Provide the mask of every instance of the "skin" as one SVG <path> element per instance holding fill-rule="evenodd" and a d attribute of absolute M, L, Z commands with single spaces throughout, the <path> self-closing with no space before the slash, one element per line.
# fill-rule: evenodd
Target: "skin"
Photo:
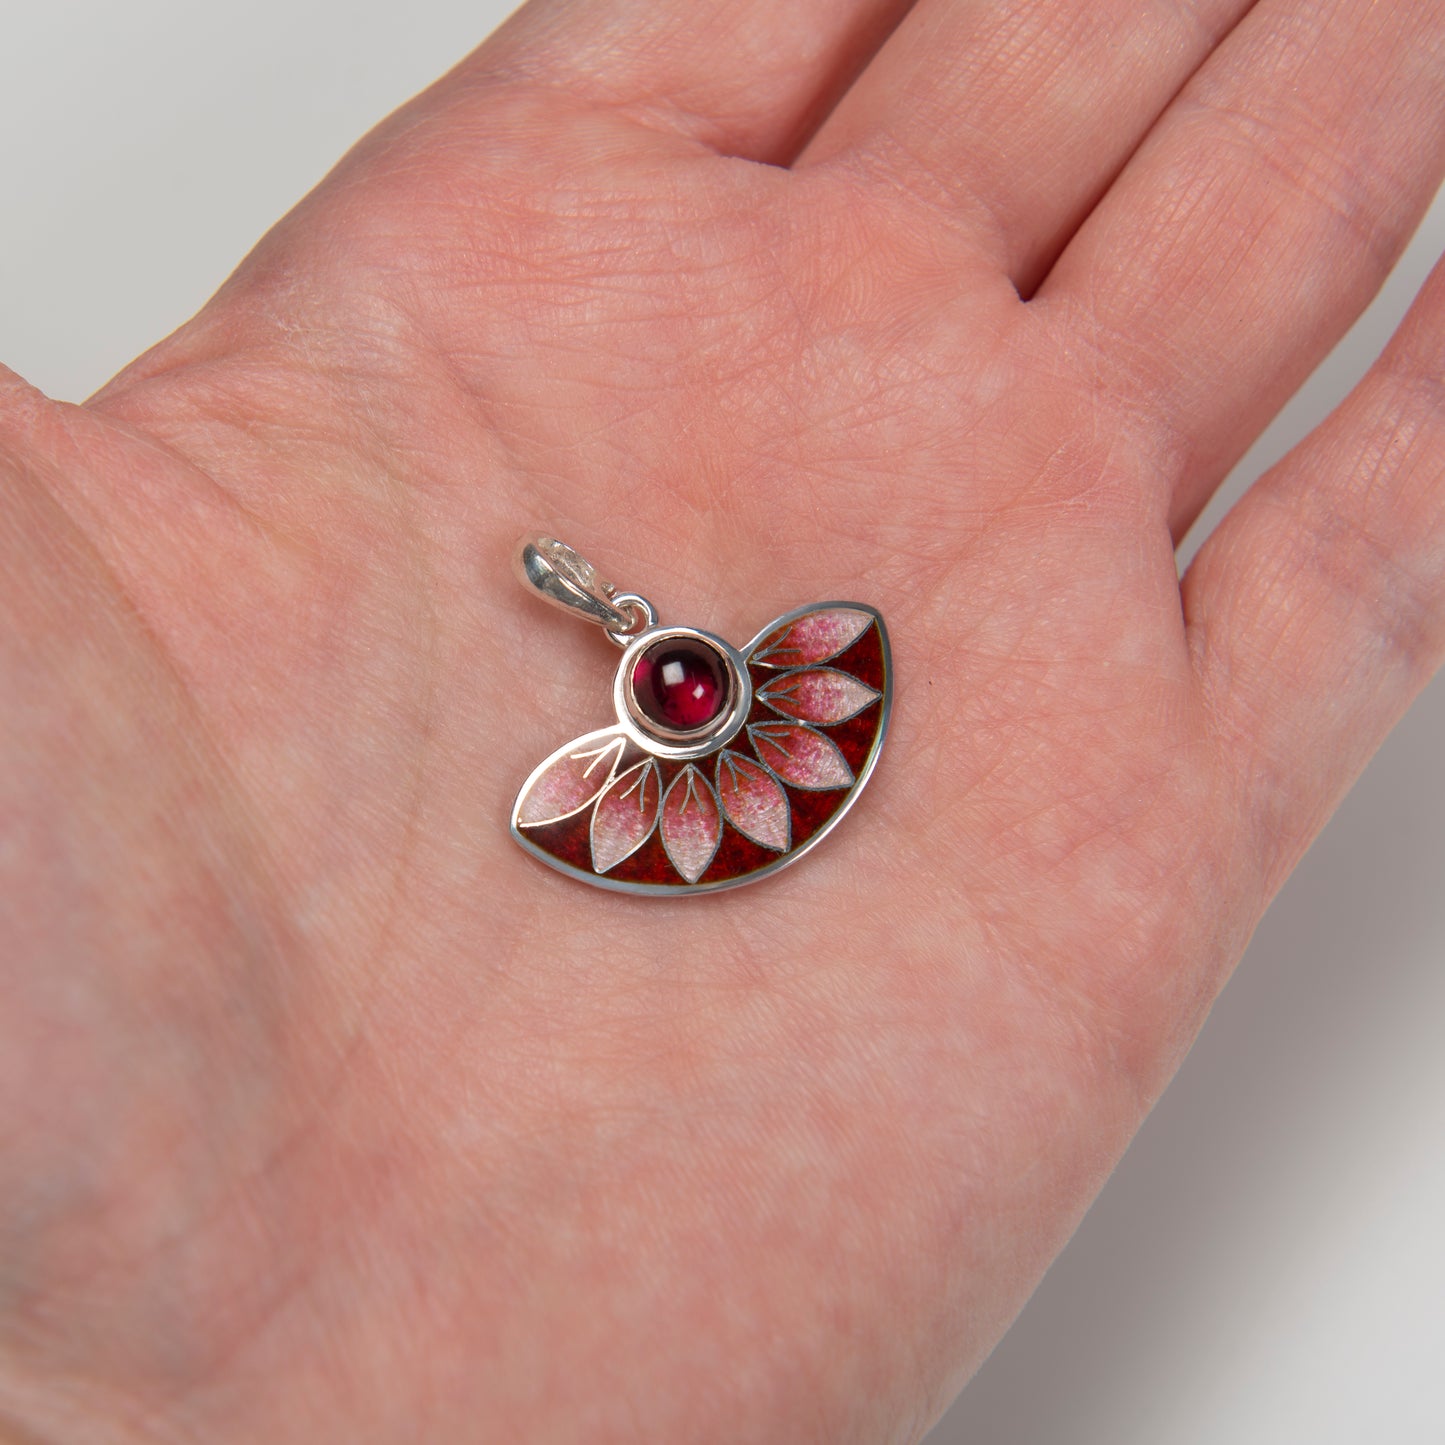
<path fill-rule="evenodd" d="M 1378 288 L 1445 171 L 1445 12 L 1432 0 L 918 0 L 534 0 L 457 69 L 362 141 L 193 319 L 80 408 L 49 401 L 8 373 L 0 383 L 0 1434 L 11 1441 L 916 1441 L 1009 1325 L 1178 1064 L 1271 896 L 1445 651 L 1445 274 L 1430 281 L 1388 352 L 1336 415 L 1250 491 L 1179 580 L 1173 547 L 1230 466 Z M 588 891 L 524 857 L 504 829 L 515 786 L 556 745 L 606 721 L 613 650 L 517 591 L 506 562 L 515 537 L 540 527 L 560 533 L 675 620 L 743 639 L 787 607 L 843 594 L 880 606 L 896 643 L 895 727 L 876 778 L 842 828 L 800 866 L 750 890 L 665 902 Z"/>

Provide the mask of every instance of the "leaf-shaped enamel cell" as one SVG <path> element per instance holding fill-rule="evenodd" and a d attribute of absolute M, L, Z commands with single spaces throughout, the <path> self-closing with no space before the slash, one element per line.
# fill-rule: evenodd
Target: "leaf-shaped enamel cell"
<path fill-rule="evenodd" d="M 821 791 L 850 787 L 854 780 L 854 774 L 836 744 L 821 733 L 805 725 L 764 723 L 748 727 L 748 733 L 759 759 L 785 782 L 804 790 Z"/>
<path fill-rule="evenodd" d="M 517 807 L 516 822 L 518 827 L 537 827 L 560 821 L 577 813 L 594 801 L 611 781 L 625 745 L 622 735 L 612 735 L 600 740 L 595 736 L 580 741 L 577 750 L 567 749 L 554 758 L 548 767 L 530 781 Z"/>
<path fill-rule="evenodd" d="M 717 793 L 727 820 L 746 837 L 764 847 L 780 853 L 788 850 L 790 839 L 790 809 L 786 795 L 777 780 L 767 770 L 751 759 L 731 750 L 720 752 L 717 768 Z"/>
<path fill-rule="evenodd" d="M 676 775 L 669 787 L 661 808 L 661 836 L 666 853 L 674 868 L 690 884 L 696 883 L 709 866 L 718 849 L 722 828 L 719 806 L 710 785 L 697 767 L 689 764 Z"/>
<path fill-rule="evenodd" d="M 593 867 L 599 873 L 606 873 L 632 854 L 647 840 L 656 824 L 659 810 L 660 782 L 656 762 L 650 759 L 629 768 L 615 777 L 598 800 L 590 825 L 590 850 Z"/>
<path fill-rule="evenodd" d="M 853 644 L 875 620 L 870 612 L 848 607 L 831 607 L 808 612 L 770 633 L 753 652 L 748 661 L 768 668 L 783 669 L 809 666 L 832 659 Z"/>
<path fill-rule="evenodd" d="M 846 672 L 831 668 L 812 668 L 786 673 L 769 681 L 758 690 L 757 696 L 775 711 L 794 720 L 821 725 L 835 725 L 855 716 L 879 697 L 880 693 Z"/>

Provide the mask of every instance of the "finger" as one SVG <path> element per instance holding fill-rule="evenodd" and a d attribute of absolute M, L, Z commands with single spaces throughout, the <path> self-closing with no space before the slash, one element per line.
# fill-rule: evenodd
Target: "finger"
<path fill-rule="evenodd" d="M 1441 264 L 1386 353 L 1348 400 L 1319 430 L 1249 490 L 1207 542 L 1183 580 L 1184 606 L 1205 695 L 1210 700 L 1246 831 L 1240 854 L 1256 867 L 1265 899 L 1272 895 L 1349 784 L 1445 654 L 1445 269 Z"/>
<path fill-rule="evenodd" d="M 1445 8 L 1436 0 L 1263 1 L 1195 77 L 1064 255 L 1038 294 L 1046 306 L 1061 304 L 1087 338 L 1096 375 L 1151 421 L 1175 536 L 1181 536 L 1230 467 L 1374 296 L 1427 207 L 1445 168 Z"/>
<path fill-rule="evenodd" d="M 519 80 L 557 91 L 556 99 L 615 108 L 727 154 L 785 163 L 903 14 L 911 0 L 531 0 L 461 65 L 455 77 L 465 84 L 489 78 Z"/>
<path fill-rule="evenodd" d="M 922 0 L 883 47 L 804 151 L 801 165 L 845 158 L 922 199 L 928 207 L 975 230 L 988 255 L 1027 294 L 1177 90 L 1254 0 L 962 0 Z"/>

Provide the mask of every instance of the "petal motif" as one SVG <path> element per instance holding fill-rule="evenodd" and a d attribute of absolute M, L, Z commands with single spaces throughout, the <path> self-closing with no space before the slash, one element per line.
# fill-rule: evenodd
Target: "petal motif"
<path fill-rule="evenodd" d="M 659 816 L 660 780 L 655 760 L 647 759 L 613 778 L 598 800 L 590 825 L 590 845 L 593 868 L 597 873 L 606 873 L 637 850 L 651 834 Z"/>
<path fill-rule="evenodd" d="M 709 783 L 696 766 L 689 764 L 677 774 L 664 797 L 661 813 L 661 835 L 666 853 L 679 874 L 690 884 L 696 883 L 710 864 L 717 851 L 721 836 L 721 818 L 717 800 Z"/>
<path fill-rule="evenodd" d="M 856 641 L 874 621 L 873 615 L 860 609 L 843 607 L 823 609 L 806 613 L 769 634 L 748 658 L 753 663 L 777 669 L 807 666 L 825 661 L 839 654 Z"/>
<path fill-rule="evenodd" d="M 516 824 L 520 827 L 535 827 L 559 821 L 580 811 L 595 800 L 612 779 L 626 742 L 619 733 L 598 742 L 595 737 L 579 741 L 585 745 L 579 749 L 575 745 L 563 750 L 528 788 L 518 807 Z"/>
<path fill-rule="evenodd" d="M 764 723 L 750 726 L 747 731 L 760 760 L 785 782 L 804 790 L 823 791 L 851 786 L 855 777 L 845 758 L 832 740 L 812 728 L 800 724 Z"/>
<path fill-rule="evenodd" d="M 758 844 L 778 852 L 786 852 L 790 843 L 791 812 L 786 795 L 778 782 L 767 770 L 751 759 L 730 750 L 723 750 L 719 755 L 717 767 L 717 792 L 726 817 L 742 834 Z"/>
<path fill-rule="evenodd" d="M 840 723 L 854 716 L 877 699 L 881 694 L 848 673 L 832 668 L 817 668 L 788 673 L 768 682 L 758 690 L 757 696 L 780 714 L 798 721 L 827 725 Z"/>

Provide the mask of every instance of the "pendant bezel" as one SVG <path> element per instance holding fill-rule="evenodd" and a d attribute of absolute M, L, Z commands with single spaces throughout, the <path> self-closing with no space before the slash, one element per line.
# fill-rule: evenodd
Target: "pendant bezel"
<path fill-rule="evenodd" d="M 620 728 L 633 743 L 652 755 L 675 761 L 690 761 L 707 756 L 730 742 L 744 728 L 753 702 L 745 656 L 718 635 L 687 626 L 653 626 L 629 637 L 614 679 L 613 700 Z M 673 639 L 701 644 L 713 650 L 722 660 L 727 676 L 727 701 L 717 717 L 703 727 L 683 732 L 666 729 L 646 715 L 634 693 L 633 676 L 641 656 L 655 645 Z"/>

